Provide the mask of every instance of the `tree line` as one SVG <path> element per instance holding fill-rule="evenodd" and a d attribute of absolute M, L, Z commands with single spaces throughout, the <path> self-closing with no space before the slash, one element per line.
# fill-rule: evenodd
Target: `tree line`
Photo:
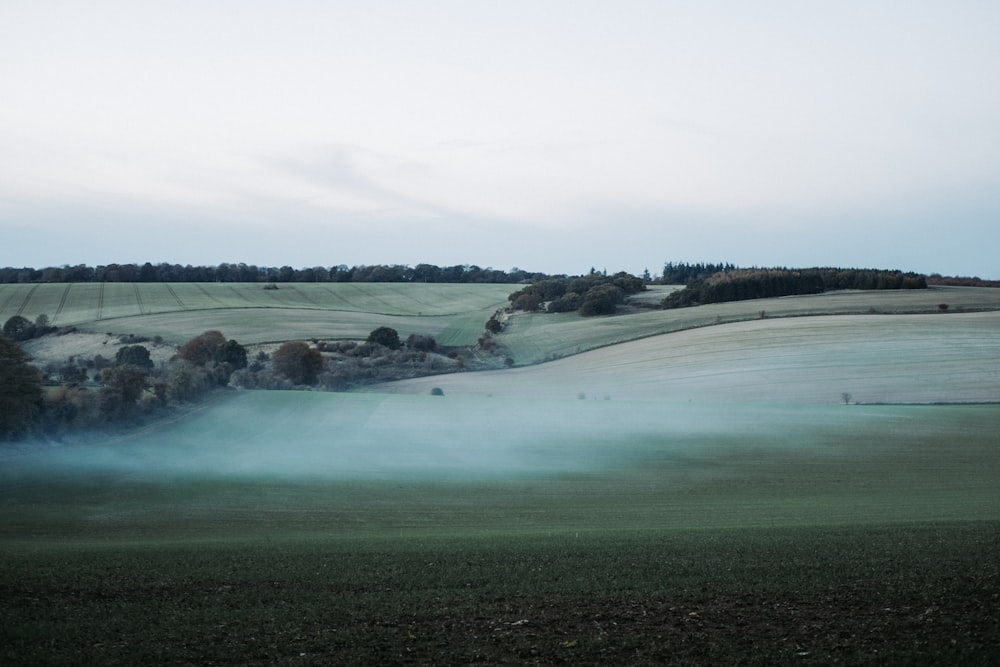
<path fill-rule="evenodd" d="M 823 268 L 794 269 L 775 268 L 771 269 L 735 269 L 692 280 L 685 288 L 669 295 L 661 301 L 661 307 L 667 309 L 734 301 L 795 295 L 818 294 L 826 291 L 852 289 L 860 290 L 927 289 L 927 281 L 923 275 L 891 270 Z"/>
<path fill-rule="evenodd" d="M 665 285 L 686 285 L 694 280 L 706 278 L 714 274 L 738 270 L 736 266 L 731 263 L 703 263 L 665 262 L 663 272 L 656 282 Z"/>
<path fill-rule="evenodd" d="M 243 283 L 334 282 L 415 282 L 438 283 L 487 283 L 512 284 L 545 278 L 547 274 L 527 271 L 515 267 L 507 271 L 467 264 L 442 267 L 430 264 L 419 264 L 413 267 L 397 264 L 360 265 L 351 267 L 343 264 L 329 267 L 317 266 L 296 269 L 290 266 L 271 267 L 240 263 L 222 263 L 216 266 L 198 266 L 148 262 L 141 264 L 130 263 L 90 266 L 83 264 L 39 269 L 26 267 L 0 267 L 0 283 L 75 283 L 98 282 L 239 282 Z"/>
<path fill-rule="evenodd" d="M 927 276 L 927 282 L 931 285 L 954 286 L 994 287 L 1000 287 L 1000 280 L 986 280 L 982 279 L 977 276 L 972 277 L 958 276 L 943 276 L 937 273 L 933 273 Z"/>

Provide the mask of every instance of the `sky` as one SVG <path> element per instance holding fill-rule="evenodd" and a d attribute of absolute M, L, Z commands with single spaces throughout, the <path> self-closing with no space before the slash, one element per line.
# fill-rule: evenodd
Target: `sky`
<path fill-rule="evenodd" d="M 664 262 L 730 262 L 742 266 L 832 266 L 886 268 L 1000 279 L 1000 3 L 985 1 L 562 1 L 123 1 L 0 0 L 0 266 L 52 266 L 144 261 L 211 265 L 226 262 L 295 267 L 373 264 L 464 264 L 555 273 L 661 270 Z"/>

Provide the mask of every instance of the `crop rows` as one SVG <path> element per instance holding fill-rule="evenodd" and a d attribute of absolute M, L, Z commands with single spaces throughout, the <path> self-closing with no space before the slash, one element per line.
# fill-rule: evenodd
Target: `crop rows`
<path fill-rule="evenodd" d="M 207 329 L 220 329 L 230 336 L 250 343 L 279 340 L 289 328 L 289 337 L 362 338 L 373 328 L 384 325 L 397 327 L 401 332 L 435 335 L 443 345 L 473 344 L 493 310 L 504 305 L 509 285 L 422 284 L 280 284 L 277 289 L 264 289 L 260 284 L 170 283 L 83 283 L 73 284 L 0 285 L 0 323 L 17 314 L 33 319 L 45 313 L 56 326 L 77 326 L 83 330 L 158 335 L 171 342 L 180 342 Z"/>

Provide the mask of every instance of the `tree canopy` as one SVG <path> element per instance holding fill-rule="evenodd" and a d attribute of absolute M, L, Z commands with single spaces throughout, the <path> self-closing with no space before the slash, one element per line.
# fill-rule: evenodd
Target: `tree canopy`
<path fill-rule="evenodd" d="M 22 341 L 30 339 L 35 335 L 35 326 L 31 321 L 24 317 L 19 315 L 14 315 L 7 320 L 3 326 L 3 335 L 12 341 Z"/>
<path fill-rule="evenodd" d="M 370 333 L 366 342 L 382 345 L 392 350 L 398 350 L 401 346 L 401 342 L 397 331 L 389 327 L 383 326 L 377 328 Z"/>
<path fill-rule="evenodd" d="M 202 366 L 216 359 L 219 348 L 227 342 L 221 331 L 209 330 L 192 339 L 183 345 L 178 351 L 178 356 L 183 359 L 197 366 Z"/>
<path fill-rule="evenodd" d="M 708 277 L 695 279 L 683 289 L 672 293 L 662 300 L 661 306 L 666 309 L 705 304 L 794 295 L 816 294 L 831 290 L 852 289 L 865 290 L 906 289 L 923 289 L 927 287 L 926 279 L 918 274 L 884 270 L 820 268 L 806 269 L 744 269 L 721 272 Z"/>
<path fill-rule="evenodd" d="M 318 376 L 324 365 L 324 361 L 321 353 L 303 341 L 291 341 L 283 344 L 276 350 L 273 356 L 273 362 L 275 370 L 296 385 L 311 385 L 316 383 Z"/>
<path fill-rule="evenodd" d="M 43 403 L 43 395 L 41 387 L 41 378 L 37 370 L 29 365 L 27 355 L 13 342 L 0 335 L 0 438 L 18 436 L 27 431 L 41 410 Z"/>
<path fill-rule="evenodd" d="M 154 365 L 148 349 L 141 345 L 128 345 L 122 347 L 117 351 L 115 360 L 116 366 L 128 365 L 132 365 L 148 369 L 152 369 Z"/>
<path fill-rule="evenodd" d="M 576 311 L 585 316 L 612 314 L 628 295 L 635 294 L 646 289 L 643 279 L 624 272 L 620 272 L 610 276 L 595 272 L 585 276 L 550 278 L 537 281 L 509 295 L 512 308 L 532 312 L 538 310 L 545 302 L 547 312 L 567 312 Z"/>
<path fill-rule="evenodd" d="M 273 267 L 250 265 L 243 263 L 224 263 L 214 266 L 198 266 L 147 262 L 143 264 L 128 263 L 91 266 L 84 265 L 37 268 L 25 267 L 0 267 L 0 283 L 131 282 L 247 282 L 276 283 L 299 282 L 415 282 L 438 283 L 505 283 L 512 284 L 542 278 L 545 274 L 525 271 L 516 267 L 507 271 L 467 264 L 441 267 L 423 263 L 412 267 L 400 264 L 315 266 L 296 269 L 290 266 Z"/>

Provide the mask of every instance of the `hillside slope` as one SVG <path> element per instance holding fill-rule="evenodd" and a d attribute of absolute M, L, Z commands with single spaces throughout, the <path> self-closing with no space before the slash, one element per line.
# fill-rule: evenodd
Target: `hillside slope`
<path fill-rule="evenodd" d="M 409 380 L 378 386 L 378 392 L 426 393 L 436 386 L 448 394 L 534 397 L 566 397 L 713 402 L 837 403 L 849 392 L 852 402 L 1000 402 L 1000 312 L 941 315 L 854 315 L 756 320 L 683 331 L 615 345 L 533 367 Z"/>

